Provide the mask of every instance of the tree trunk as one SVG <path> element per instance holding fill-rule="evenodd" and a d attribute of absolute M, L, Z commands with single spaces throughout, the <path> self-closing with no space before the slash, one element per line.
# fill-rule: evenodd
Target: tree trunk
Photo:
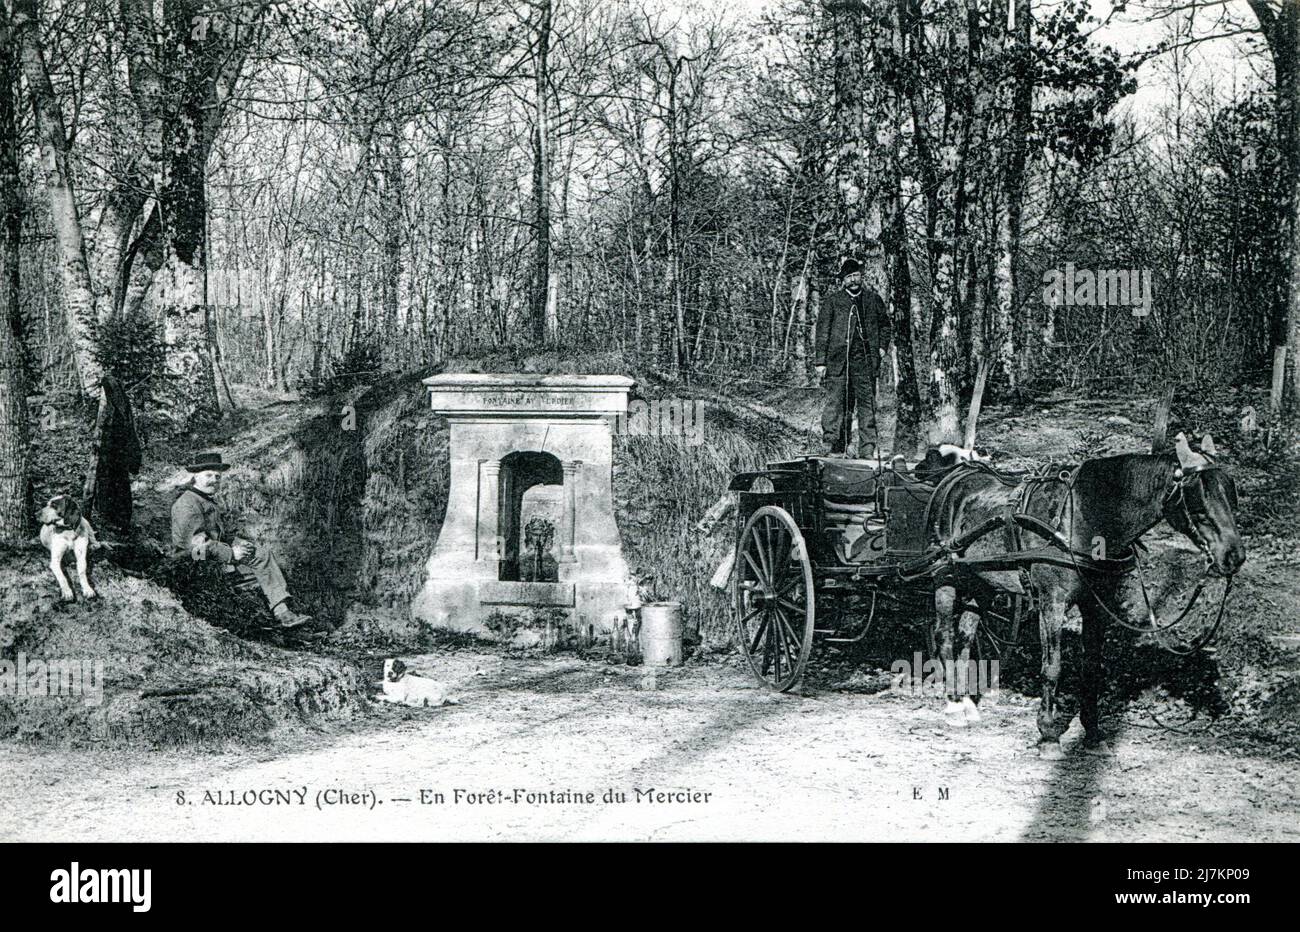
<path fill-rule="evenodd" d="M 905 87 L 899 82 L 893 87 L 890 101 L 889 144 L 885 153 L 887 169 L 882 195 L 882 239 L 887 266 L 887 304 L 893 325 L 896 373 L 896 420 L 894 452 L 905 455 L 920 454 L 922 446 L 921 427 L 923 413 L 918 380 L 914 329 L 918 322 L 912 312 L 911 250 L 908 239 L 902 159 L 902 136 L 908 120 L 908 104 Z M 907 0 L 900 0 L 895 5 L 895 27 L 893 41 L 896 61 L 905 61 L 910 53 L 912 40 L 910 14 Z"/>
<path fill-rule="evenodd" d="M 1283 411 L 1288 418 L 1300 419 L 1300 219 L 1292 223 L 1290 231 L 1290 260 L 1288 298 L 1288 314 L 1286 336 L 1287 355 L 1286 378 L 1283 395 Z M 1293 210 L 1300 212 L 1300 177 L 1297 178 L 1291 192 Z"/>
<path fill-rule="evenodd" d="M 1274 311 L 1271 328 L 1274 345 L 1286 344 L 1289 356 L 1283 394 L 1283 411 L 1289 416 L 1300 416 L 1300 367 L 1295 366 L 1300 344 L 1300 3 L 1284 0 L 1276 8 L 1267 0 L 1249 0 L 1271 52 L 1275 70 L 1275 118 L 1282 176 L 1278 188 L 1286 199 L 1281 212 L 1287 234 L 1282 240 L 1286 245 L 1279 250 L 1279 265 L 1284 261 L 1287 283 L 1285 300 Z"/>
<path fill-rule="evenodd" d="M 669 293 L 673 314 L 672 352 L 671 371 L 679 374 L 686 364 L 685 304 L 683 290 L 683 250 L 681 220 L 682 199 L 680 142 L 677 83 L 685 60 L 679 57 L 676 61 L 667 61 L 669 72 L 667 121 L 669 154 L 669 222 L 668 227 Z"/>
<path fill-rule="evenodd" d="M 878 85 L 874 69 L 868 69 L 868 49 L 881 39 L 876 15 L 867 17 L 867 0 L 842 0 L 828 7 L 832 12 L 834 71 L 833 77 L 831 177 L 834 208 L 832 228 L 838 259 L 859 256 L 865 240 L 879 238 L 881 226 L 879 206 L 875 199 L 875 188 L 868 176 L 874 137 L 871 111 Z M 883 268 L 867 269 L 866 280 L 878 288 L 882 286 Z M 871 0 L 871 5 L 879 5 L 883 0 Z M 864 22 L 871 19 L 871 25 L 864 29 Z"/>
<path fill-rule="evenodd" d="M 18 87 L 18 65 L 10 25 L 0 8 L 0 542 L 17 543 L 26 537 L 31 513 L 28 491 L 29 456 L 27 382 L 21 336 L 21 321 L 19 303 L 19 249 L 22 221 L 21 193 L 18 160 L 18 139 L 15 105 Z"/>
<path fill-rule="evenodd" d="M 183 433 L 195 427 L 215 422 L 220 415 L 208 333 L 207 310 L 202 297 L 202 275 L 201 256 L 187 262 L 179 253 L 171 251 L 159 276 L 159 302 L 164 320 L 163 327 L 165 395 L 160 406 L 175 433 Z"/>
<path fill-rule="evenodd" d="M 791 316 L 793 323 L 793 339 L 791 343 L 792 367 L 798 385 L 804 386 L 808 385 L 808 351 L 810 339 L 810 321 L 809 308 L 814 289 L 813 274 L 813 267 L 815 259 L 816 222 L 811 227 L 803 263 L 794 284 Z"/>
<path fill-rule="evenodd" d="M 533 141 L 534 156 L 533 185 L 535 240 L 530 296 L 533 343 L 540 346 L 546 342 L 548 301 L 552 276 L 550 252 L 550 188 L 549 89 L 549 55 L 552 25 L 552 0 L 538 0 L 537 7 L 539 18 L 535 59 L 535 111 Z"/>
<path fill-rule="evenodd" d="M 131 232 L 145 203 L 143 179 L 133 176 L 121 182 L 111 191 L 94 227 L 93 247 L 90 251 L 90 268 L 93 281 L 99 286 L 96 293 L 97 320 L 100 324 L 120 314 L 125 306 L 130 283 L 124 268 L 131 240 Z"/>
<path fill-rule="evenodd" d="M 177 11 L 171 24 L 174 38 L 180 39 L 175 71 L 185 82 L 174 125 L 168 127 L 169 150 L 161 195 L 161 228 L 164 247 L 159 296 L 164 319 L 164 371 L 167 385 L 160 409 L 177 433 L 218 421 L 219 405 L 211 350 L 205 282 L 206 256 L 206 185 L 205 170 L 207 149 L 202 132 L 207 93 L 201 63 L 206 43 L 180 19 L 183 14 Z"/>
<path fill-rule="evenodd" d="M 1288 419 L 1300 418 L 1300 3 L 1283 1 L 1278 16 L 1276 33 L 1275 61 L 1281 58 L 1284 64 L 1278 69 L 1277 86 L 1279 130 L 1282 134 L 1284 163 L 1287 173 L 1285 190 L 1290 200 L 1287 213 L 1289 218 L 1289 252 L 1287 316 L 1285 335 L 1287 350 L 1286 379 L 1283 394 L 1283 412 Z"/>
<path fill-rule="evenodd" d="M 263 377 L 262 382 L 267 389 L 278 389 L 277 359 L 279 354 L 272 310 L 272 302 L 268 300 L 260 301 L 264 359 Z"/>
<path fill-rule="evenodd" d="M 562 295 L 571 308 L 569 326 L 574 339 L 580 345 L 588 343 L 587 325 L 585 307 L 579 313 L 575 324 L 572 308 L 578 297 L 575 290 L 573 232 L 570 214 L 570 199 L 574 160 L 576 156 L 577 138 L 575 133 L 570 141 L 564 161 L 560 194 L 560 246 L 557 270 L 554 274 L 549 297 L 548 332 L 553 341 L 559 338 L 559 310 Z"/>
<path fill-rule="evenodd" d="M 954 262 L 958 278 L 954 302 L 958 307 L 962 328 L 962 386 L 969 387 L 974 374 L 973 360 L 985 358 L 985 332 L 991 288 L 988 266 L 981 259 L 987 253 L 981 247 L 981 207 L 991 173 L 989 126 L 989 116 L 995 104 L 994 93 L 996 89 L 986 75 L 983 60 L 984 31 L 978 0 L 965 0 L 963 29 L 965 54 L 963 63 L 966 79 L 958 85 L 963 89 L 957 98 L 957 111 L 963 118 L 953 123 L 962 130 L 957 139 L 959 156 L 957 176 L 957 235 L 954 241 Z"/>
<path fill-rule="evenodd" d="M 380 199 L 380 209 L 383 225 L 382 241 L 383 245 L 381 277 L 382 307 L 382 331 L 390 337 L 381 341 L 384 357 L 390 364 L 398 365 L 403 340 L 397 339 L 402 271 L 404 218 L 403 214 L 404 186 L 405 182 L 402 169 L 401 127 L 393 126 L 380 160 L 383 188 Z"/>
<path fill-rule="evenodd" d="M 929 405 L 931 418 L 928 441 L 960 443 L 958 393 L 963 363 L 961 336 L 961 286 L 965 203 L 964 154 L 959 150 L 966 141 L 970 128 L 970 107 L 973 103 L 969 87 L 955 80 L 944 102 L 946 117 L 953 125 L 947 148 L 957 150 L 957 163 L 952 169 L 935 165 L 933 151 L 929 151 L 922 161 L 929 161 L 928 173 L 938 181 L 926 186 L 932 223 L 927 250 L 930 262 L 931 296 Z M 970 44 L 966 4 L 958 3 L 944 9 L 944 29 L 950 38 L 945 44 L 948 54 L 962 56 Z M 915 127 L 918 140 L 928 132 L 922 124 Z M 914 118 L 919 108 L 913 106 Z"/>
<path fill-rule="evenodd" d="M 1008 391 L 1018 392 L 1021 375 L 1017 348 L 1023 337 L 1023 324 L 1019 314 L 1021 233 L 1028 132 L 1032 114 L 1033 74 L 1030 0 L 1007 0 L 1015 19 L 1007 33 L 1005 41 L 1012 67 L 1007 80 L 1011 114 L 1005 144 L 1001 208 L 998 215 L 995 280 L 996 328 L 997 338 L 996 365 Z"/>
<path fill-rule="evenodd" d="M 58 253 L 63 296 L 81 390 L 87 402 L 93 403 L 98 398 L 101 369 L 96 355 L 97 339 L 97 318 L 95 294 L 92 286 L 69 160 L 69 149 L 61 111 L 45 63 L 35 0 L 15 0 L 12 27 L 32 105 Z"/>

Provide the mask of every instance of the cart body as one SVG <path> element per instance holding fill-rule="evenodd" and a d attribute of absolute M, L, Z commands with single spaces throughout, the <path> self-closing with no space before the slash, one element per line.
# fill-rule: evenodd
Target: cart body
<path fill-rule="evenodd" d="M 899 459 L 892 462 L 807 456 L 735 475 L 728 488 L 737 495 L 733 604 L 740 646 L 759 682 L 782 692 L 799 683 L 815 638 L 844 642 L 862 641 L 870 630 L 879 601 L 932 603 L 935 586 L 964 569 L 953 551 L 934 539 L 933 507 L 943 488 L 960 474 L 963 465 L 922 475 Z M 1026 606 L 1023 596 L 1005 597 L 1001 617 L 1018 627 Z"/>

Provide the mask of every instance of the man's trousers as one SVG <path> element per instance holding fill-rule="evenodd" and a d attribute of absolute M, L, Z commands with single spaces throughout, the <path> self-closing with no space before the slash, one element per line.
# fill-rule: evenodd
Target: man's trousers
<path fill-rule="evenodd" d="M 227 564 L 225 570 L 234 577 L 231 581 L 241 587 L 251 587 L 254 583 L 260 588 L 273 608 L 288 598 L 289 594 L 284 576 L 276 560 L 269 547 L 258 545 L 254 556 L 238 564 Z"/>
<path fill-rule="evenodd" d="M 875 408 L 875 392 L 876 370 L 871 361 L 863 357 L 850 357 L 843 375 L 826 377 L 822 429 L 823 439 L 834 454 L 848 451 L 854 413 L 856 409 L 858 431 L 858 458 L 874 457 L 877 442 Z"/>

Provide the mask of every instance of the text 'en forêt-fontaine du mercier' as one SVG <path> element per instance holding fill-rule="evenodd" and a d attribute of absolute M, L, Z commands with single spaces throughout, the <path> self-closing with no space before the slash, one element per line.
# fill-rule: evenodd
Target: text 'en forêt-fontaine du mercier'
<path fill-rule="evenodd" d="M 444 789 L 422 788 L 381 793 L 371 788 L 316 788 L 301 785 L 275 788 L 235 788 L 180 790 L 175 793 L 175 804 L 185 806 L 254 807 L 310 807 L 320 809 L 344 806 L 372 809 L 383 804 L 413 804 L 425 806 L 584 806 L 623 805 L 664 806 L 709 804 L 715 795 L 712 791 L 689 788 L 644 787 L 589 789 L 556 789 L 511 787 L 487 789 L 455 787 Z"/>

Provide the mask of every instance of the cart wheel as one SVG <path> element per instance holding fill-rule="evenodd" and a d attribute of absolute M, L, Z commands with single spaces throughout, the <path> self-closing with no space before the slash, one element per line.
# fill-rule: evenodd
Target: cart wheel
<path fill-rule="evenodd" d="M 815 619 L 815 599 L 812 568 L 803 536 L 792 517 L 782 508 L 770 504 L 755 511 L 741 533 L 737 549 L 734 595 L 738 642 L 756 678 L 774 691 L 787 691 L 799 681 L 810 653 Z"/>

